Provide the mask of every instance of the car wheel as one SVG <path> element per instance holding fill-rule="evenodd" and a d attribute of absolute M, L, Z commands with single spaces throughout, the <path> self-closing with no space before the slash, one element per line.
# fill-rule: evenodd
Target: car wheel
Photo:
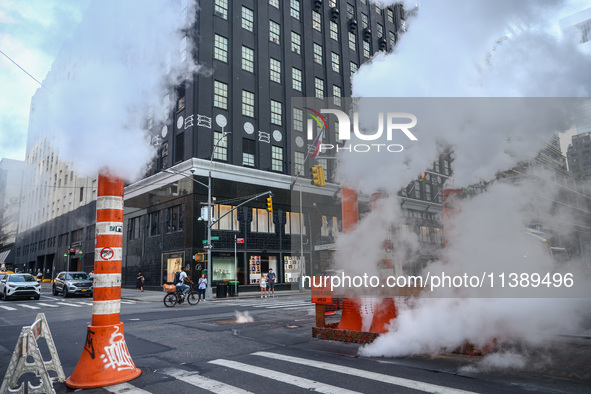
<path fill-rule="evenodd" d="M 56 296 L 58 295 L 58 292 L 54 284 L 53 288 L 52 293 L 55 297 Z"/>
<path fill-rule="evenodd" d="M 40 299 L 40 295 L 38 295 L 34 296 L 35 301 L 36 300 L 39 300 Z"/>
<path fill-rule="evenodd" d="M 63 290 L 63 296 L 64 298 L 68 298 L 69 296 L 68 292 L 67 287 L 64 287 Z"/>
<path fill-rule="evenodd" d="M 10 298 L 7 294 L 5 289 L 5 291 L 3 297 L 5 301 L 11 300 L 10 299 Z"/>

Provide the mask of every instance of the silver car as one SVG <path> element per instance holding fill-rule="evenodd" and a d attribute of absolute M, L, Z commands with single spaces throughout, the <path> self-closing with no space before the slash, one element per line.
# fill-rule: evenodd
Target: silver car
<path fill-rule="evenodd" d="M 0 296 L 6 301 L 18 297 L 32 297 L 37 300 L 39 300 L 41 293 L 41 286 L 33 275 L 29 274 L 6 274 L 0 281 Z"/>
<path fill-rule="evenodd" d="M 54 280 L 53 285 L 53 296 L 57 295 L 61 292 L 65 298 L 66 297 L 77 294 L 82 294 L 92 296 L 93 294 L 93 281 L 86 272 L 60 272 Z"/>

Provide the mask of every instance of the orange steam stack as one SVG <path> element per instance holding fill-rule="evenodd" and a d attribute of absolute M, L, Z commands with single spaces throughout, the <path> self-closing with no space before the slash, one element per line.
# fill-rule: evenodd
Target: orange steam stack
<path fill-rule="evenodd" d="M 85 345 L 77 365 L 72 374 L 65 382 L 68 387 L 82 389 L 101 387 L 129 381 L 139 376 L 142 372 L 133 363 L 124 338 L 124 325 L 120 321 L 122 254 L 123 199 L 124 181 L 102 170 L 98 179 L 96 234 L 95 251 L 93 307 L 92 323 L 88 327 Z"/>

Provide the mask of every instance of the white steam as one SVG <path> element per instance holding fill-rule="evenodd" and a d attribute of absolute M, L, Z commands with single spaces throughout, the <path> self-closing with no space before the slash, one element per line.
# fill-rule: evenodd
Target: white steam
<path fill-rule="evenodd" d="M 163 126 L 175 96 L 171 93 L 169 103 L 163 100 L 174 86 L 200 69 L 191 61 L 191 47 L 186 47 L 186 60 L 182 61 L 180 48 L 184 33 L 193 23 L 195 5 L 190 1 L 187 9 L 181 10 L 179 2 L 162 0 L 154 1 L 129 0 L 124 2 L 93 1 L 89 6 L 71 42 L 65 44 L 44 83 L 45 89 L 38 90 L 35 110 L 42 121 L 43 132 L 54 137 L 54 145 L 59 148 L 61 160 L 74 162 L 80 175 L 92 175 L 105 166 L 127 180 L 133 180 L 144 173 L 154 153 L 149 134 L 155 135 L 156 131 L 148 132 L 148 118 L 151 117 L 154 125 Z"/>
<path fill-rule="evenodd" d="M 235 320 L 237 324 L 249 323 L 254 321 L 254 318 L 250 315 L 248 311 L 241 312 L 239 311 L 235 311 L 236 320 Z"/>

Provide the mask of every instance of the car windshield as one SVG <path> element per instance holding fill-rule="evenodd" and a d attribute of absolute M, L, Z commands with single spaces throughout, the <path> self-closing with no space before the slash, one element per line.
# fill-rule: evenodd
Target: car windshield
<path fill-rule="evenodd" d="M 66 279 L 71 280 L 88 280 L 90 279 L 88 275 L 85 273 L 71 273 L 66 276 Z"/>
<path fill-rule="evenodd" d="M 8 279 L 8 281 L 13 282 L 36 282 L 36 280 L 34 276 L 28 274 L 26 275 L 10 275 Z"/>

